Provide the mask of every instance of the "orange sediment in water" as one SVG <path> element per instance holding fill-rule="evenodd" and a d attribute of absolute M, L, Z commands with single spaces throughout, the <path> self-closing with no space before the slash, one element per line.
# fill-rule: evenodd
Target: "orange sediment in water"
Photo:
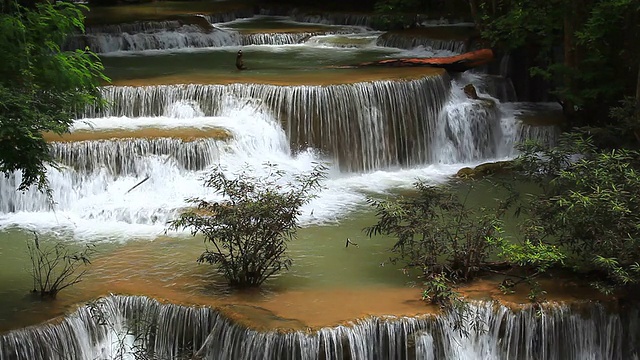
<path fill-rule="evenodd" d="M 573 302 L 589 300 L 598 301 L 609 301 L 613 298 L 607 297 L 595 290 L 586 283 L 578 281 L 568 275 L 566 276 L 557 276 L 553 278 L 541 278 L 537 279 L 540 287 L 545 293 L 541 295 L 541 300 L 547 300 L 557 302 L 565 302 L 569 303 Z M 461 286 L 458 290 L 462 295 L 469 299 L 486 300 L 497 300 L 506 305 L 511 305 L 516 306 L 531 303 L 528 297 L 531 288 L 525 283 L 518 284 L 513 288 L 511 293 L 504 294 L 500 289 L 499 286 L 504 277 L 500 276 L 493 277 L 483 277 Z"/>
<path fill-rule="evenodd" d="M 106 254 L 94 260 L 86 282 L 82 284 L 82 290 L 89 299 L 110 294 L 143 295 L 176 304 L 206 306 L 218 309 L 230 318 L 248 327 L 261 330 L 283 329 L 290 330 L 312 329 L 343 324 L 365 317 L 390 315 L 413 316 L 436 313 L 438 308 L 425 304 L 420 298 L 421 290 L 399 284 L 395 286 L 330 287 L 306 288 L 274 288 L 269 283 L 261 289 L 229 290 L 220 275 L 216 274 L 212 266 L 199 264 L 194 261 L 202 250 L 182 247 L 177 239 L 172 241 L 163 240 L 133 244 Z M 164 258 L 155 255 L 154 245 L 164 248 L 163 252 L 180 253 L 180 259 L 168 270 Z M 141 271 L 132 269 L 146 269 Z"/>
<path fill-rule="evenodd" d="M 190 128 L 174 128 L 170 129 L 144 128 L 145 129 L 129 130 L 88 131 L 77 131 L 60 135 L 53 133 L 47 133 L 43 134 L 44 139 L 49 142 L 68 142 L 89 141 L 119 139 L 136 139 L 173 138 L 180 139 L 184 141 L 193 141 L 205 138 L 211 138 L 224 141 L 229 140 L 232 136 L 228 130 L 221 128 L 208 128 L 204 129 Z"/>
<path fill-rule="evenodd" d="M 262 289 L 244 290 L 229 290 L 220 276 L 208 265 L 201 265 L 194 263 L 200 251 L 194 248 L 187 250 L 169 241 L 159 240 L 162 245 L 141 243 L 117 250 L 95 260 L 91 271 L 96 277 L 95 281 L 88 280 L 85 290 L 91 298 L 111 293 L 148 296 L 175 304 L 209 306 L 220 310 L 228 317 L 250 328 L 261 330 L 308 330 L 345 324 L 371 316 L 419 316 L 439 313 L 440 309 L 421 300 L 422 290 L 420 286 L 411 287 L 401 283 L 396 285 L 340 286 L 332 287 L 302 288 L 286 285 L 276 288 L 268 284 Z M 499 289 L 500 277 L 481 278 L 455 289 L 467 299 L 486 300 L 495 300 L 515 308 L 530 303 L 527 297 L 529 289 L 525 284 L 518 285 L 512 294 L 505 295 Z M 557 277 L 553 279 L 540 279 L 542 289 L 547 291 L 545 298 L 551 301 L 570 302 L 589 300 L 612 300 L 601 296 L 591 288 L 568 277 Z M 149 246 L 171 246 L 166 251 L 191 256 L 193 260 L 173 266 L 171 271 L 166 269 L 164 260 L 150 253 Z M 144 272 L 131 270 L 145 268 Z"/>
<path fill-rule="evenodd" d="M 343 287 L 293 288 L 274 288 L 267 284 L 263 289 L 239 290 L 229 290 L 219 275 L 209 265 L 199 265 L 195 261 L 201 250 L 184 248 L 180 246 L 181 239 L 172 241 L 143 241 L 104 254 L 94 259 L 84 282 L 76 285 L 72 291 L 62 292 L 57 301 L 35 313 L 24 314 L 12 327 L 30 325 L 63 315 L 85 301 L 110 294 L 135 295 L 145 295 L 163 302 L 189 306 L 206 306 L 216 309 L 229 319 L 246 327 L 261 331 L 311 331 L 321 328 L 348 324 L 372 316 L 385 316 L 412 317 L 439 314 L 440 308 L 421 301 L 422 291 L 421 286 L 410 287 L 405 284 Z M 476 300 L 495 300 L 516 310 L 520 307 L 529 303 L 527 286 L 523 284 L 516 287 L 514 293 L 506 295 L 499 290 L 500 277 L 478 279 L 455 289 L 467 299 Z M 547 291 L 545 298 L 550 301 L 573 303 L 592 300 L 612 303 L 615 299 L 604 297 L 586 285 L 568 277 L 561 276 L 551 279 L 540 279 L 542 289 Z M 155 247 L 173 255 L 158 256 Z M 166 256 L 176 259 L 174 263 L 167 263 Z M 176 256 L 190 258 L 186 262 Z"/>
<path fill-rule="evenodd" d="M 222 84 L 247 83 L 285 86 L 308 85 L 334 85 L 385 80 L 414 80 L 426 77 L 443 75 L 445 70 L 437 68 L 422 67 L 418 68 L 399 68 L 335 69 L 325 68 L 312 71 L 274 74 L 262 74 L 253 70 L 241 71 L 231 71 L 223 77 L 218 74 L 186 74 L 161 76 L 138 79 L 126 79 L 116 80 L 110 85 L 121 86 L 141 86 L 183 84 Z"/>

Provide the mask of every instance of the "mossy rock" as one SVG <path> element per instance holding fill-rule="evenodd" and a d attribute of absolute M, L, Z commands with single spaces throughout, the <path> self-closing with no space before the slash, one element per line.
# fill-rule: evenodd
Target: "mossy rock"
<path fill-rule="evenodd" d="M 465 167 L 461 169 L 456 173 L 456 177 L 461 178 L 475 178 L 498 174 L 504 174 L 508 173 L 512 171 L 512 161 L 499 161 L 497 162 L 492 162 L 486 163 L 479 165 L 475 168 Z"/>

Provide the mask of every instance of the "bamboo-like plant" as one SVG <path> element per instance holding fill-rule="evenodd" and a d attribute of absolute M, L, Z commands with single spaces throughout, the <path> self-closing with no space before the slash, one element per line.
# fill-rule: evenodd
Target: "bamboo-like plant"
<path fill-rule="evenodd" d="M 41 244 L 37 233 L 34 233 L 34 237 L 33 241 L 28 241 L 27 246 L 32 266 L 33 289 L 32 292 L 37 293 L 43 298 L 50 298 L 55 299 L 58 293 L 64 289 L 82 281 L 84 276 L 87 271 L 90 264 L 90 257 L 95 251 L 94 245 L 87 245 L 80 251 L 75 252 L 70 249 L 69 246 L 61 242 L 57 242 L 53 244 Z"/>

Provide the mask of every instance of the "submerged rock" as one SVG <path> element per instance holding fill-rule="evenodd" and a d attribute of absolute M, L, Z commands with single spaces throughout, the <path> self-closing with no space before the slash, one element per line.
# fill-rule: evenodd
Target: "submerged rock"
<path fill-rule="evenodd" d="M 512 161 L 499 161 L 497 162 L 491 162 L 482 164 L 475 167 L 476 168 L 465 167 L 461 169 L 456 173 L 456 177 L 461 178 L 474 178 L 487 176 L 497 174 L 502 174 L 509 173 L 512 169 Z"/>

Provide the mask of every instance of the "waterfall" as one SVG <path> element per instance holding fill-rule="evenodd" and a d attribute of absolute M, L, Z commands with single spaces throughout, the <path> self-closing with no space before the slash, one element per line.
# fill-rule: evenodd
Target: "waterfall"
<path fill-rule="evenodd" d="M 134 139 L 64 142 L 54 142 L 50 146 L 52 156 L 61 163 L 84 173 L 91 173 L 99 169 L 105 169 L 109 175 L 124 176 L 131 175 L 138 176 L 146 173 L 148 164 L 144 159 L 150 156 L 166 156 L 183 168 L 189 170 L 203 170 L 219 157 L 219 148 L 224 143 L 211 139 L 201 139 L 194 141 L 184 141 L 172 138 L 158 138 L 156 139 Z"/>
<path fill-rule="evenodd" d="M 559 124 L 563 121 L 562 107 L 557 103 L 537 103 L 515 102 L 511 103 L 503 104 L 503 112 L 505 118 L 512 118 L 519 126 L 515 129 L 513 137 L 515 142 L 523 142 L 527 140 L 534 140 L 544 145 L 552 146 L 557 143 L 560 132 Z"/>
<path fill-rule="evenodd" d="M 336 13 L 318 14 L 309 14 L 302 12 L 294 11 L 289 14 L 295 21 L 309 23 L 316 23 L 332 25 L 345 25 L 366 27 L 370 27 L 374 19 L 374 16 L 361 14 Z"/>
<path fill-rule="evenodd" d="M 503 139 L 502 129 L 500 125 L 500 112 L 496 103 L 480 100 L 470 100 L 465 102 L 450 103 L 442 112 L 438 126 L 439 144 L 438 148 L 440 152 L 439 160 L 445 163 L 461 163 L 474 161 L 490 158 L 503 157 L 509 155 L 497 153 Z"/>
<path fill-rule="evenodd" d="M 379 33 L 375 32 L 368 32 L 370 33 L 343 35 L 324 35 L 314 36 L 305 41 L 305 45 L 318 46 L 323 46 L 335 48 L 335 47 L 346 48 L 373 48 L 376 44 L 377 38 Z"/>
<path fill-rule="evenodd" d="M 520 128 L 517 135 L 517 142 L 523 142 L 527 140 L 534 140 L 544 145 L 551 146 L 557 143 L 560 132 L 559 128 L 556 126 L 536 126 L 525 124 L 521 124 Z"/>
<path fill-rule="evenodd" d="M 88 47 L 93 51 L 99 53 L 107 53 L 121 51 L 136 51 L 166 49 L 197 48 L 208 47 L 234 46 L 240 44 L 241 40 L 238 33 L 214 29 L 210 32 L 204 32 L 198 25 L 183 25 L 174 29 L 162 29 L 158 31 L 142 32 L 122 32 L 114 33 L 110 32 L 98 33 L 90 33 L 72 38 L 66 48 L 74 49 Z"/>
<path fill-rule="evenodd" d="M 267 33 L 245 34 L 241 35 L 241 45 L 247 46 L 248 45 L 281 45 L 298 44 L 313 36 L 331 34 L 334 32 L 301 32 L 297 33 Z"/>
<path fill-rule="evenodd" d="M 434 39 L 423 36 L 417 36 L 414 34 L 407 34 L 388 32 L 379 37 L 377 41 L 378 46 L 399 48 L 406 49 L 413 49 L 420 46 L 434 50 L 445 50 L 459 54 L 467 51 L 467 45 L 465 40 L 448 40 Z"/>
<path fill-rule="evenodd" d="M 132 23 L 113 24 L 93 25 L 86 26 L 85 33 L 91 34 L 96 33 L 107 33 L 111 34 L 130 33 L 143 33 L 176 30 L 183 26 L 183 22 L 176 20 L 166 20 L 164 21 L 140 21 Z"/>
<path fill-rule="evenodd" d="M 176 102 L 189 101 L 198 105 L 207 116 L 219 116 L 229 98 L 237 102 L 254 103 L 272 113 L 281 123 L 294 150 L 312 147 L 330 154 L 344 171 L 367 171 L 401 165 L 408 166 L 433 162 L 431 148 L 439 112 L 448 95 L 448 77 L 444 75 L 407 81 L 382 81 L 324 86 L 281 86 L 254 84 L 210 85 L 179 85 L 136 87 L 103 87 L 103 95 L 113 106 L 102 113 L 87 112 L 84 117 L 115 116 L 159 116 Z"/>
<path fill-rule="evenodd" d="M 300 43 L 313 36 L 319 35 L 338 34 L 342 32 L 328 31 L 324 32 L 274 33 L 240 34 L 234 31 L 217 29 L 210 33 L 203 33 L 197 26 L 183 26 L 174 31 L 165 31 L 145 33 L 93 33 L 76 37 L 66 46 L 73 49 L 88 47 L 98 53 L 107 53 L 121 51 L 134 51 L 213 47 L 260 45 L 287 45 Z"/>
<path fill-rule="evenodd" d="M 255 12 L 253 8 L 245 8 L 247 9 L 242 9 L 234 11 L 203 15 L 206 20 L 210 23 L 214 24 L 234 21 L 234 20 L 242 18 L 249 18 L 254 16 Z"/>
<path fill-rule="evenodd" d="M 451 91 L 449 100 L 440 114 L 437 129 L 437 160 L 444 163 L 461 163 L 475 161 L 490 158 L 501 158 L 511 155 L 516 130 L 512 128 L 517 126 L 514 118 L 504 117 L 497 101 L 483 92 L 481 76 L 469 74 L 465 74 L 452 81 Z M 478 100 L 469 100 L 462 90 L 466 84 L 473 84 L 482 98 Z"/>
<path fill-rule="evenodd" d="M 91 231 L 92 226 L 81 223 L 85 221 L 97 221 L 104 225 L 115 222 L 133 224 L 156 225 L 155 231 L 162 230 L 168 220 L 172 219 L 175 213 L 185 206 L 185 198 L 208 195 L 200 180 L 202 173 L 210 164 L 217 163 L 228 167 L 230 172 L 236 171 L 247 162 L 257 166 L 265 162 L 282 163 L 295 168 L 298 164 L 291 158 L 288 144 L 282 128 L 267 115 L 255 110 L 233 105 L 222 117 L 200 117 L 201 111 L 194 109 L 187 111 L 182 106 L 171 106 L 163 116 L 152 118 L 108 118 L 77 121 L 73 128 L 122 129 L 145 125 L 178 130 L 182 127 L 191 126 L 226 129 L 232 137 L 228 140 L 202 139 L 191 141 L 170 138 L 148 139 L 119 139 L 58 143 L 51 144 L 52 155 L 63 163 L 61 167 L 48 169 L 48 178 L 53 194 L 55 208 L 60 216 L 50 212 L 52 206 L 46 195 L 34 189 L 24 192 L 15 191 L 22 178 L 19 173 L 0 178 L 0 214 L 6 215 L 23 212 L 45 212 L 47 216 L 31 217 L 27 222 L 30 226 L 34 221 L 44 227 L 58 227 L 61 220 L 69 216 L 72 227 Z M 127 191 L 146 177 L 150 178 L 142 187 L 131 193 Z M 16 221 L 14 216 L 0 216 L 1 220 Z M 191 118 L 170 117 L 165 115 L 181 116 L 193 114 Z M 306 160 L 301 166 L 312 166 Z"/>
<path fill-rule="evenodd" d="M 588 303 L 571 306 L 559 304 L 546 304 L 514 310 L 493 302 L 474 302 L 469 305 L 470 316 L 478 320 L 475 327 L 470 323 L 464 325 L 465 336 L 453 327 L 453 319 L 448 315 L 433 315 L 413 318 L 401 317 L 371 317 L 351 324 L 310 331 L 258 331 L 233 323 L 217 310 L 204 307 L 191 307 L 160 303 L 147 297 L 109 296 L 77 310 L 60 321 L 13 331 L 0 336 L 0 360 L 36 360 L 113 358 L 118 355 L 132 358 L 135 353 L 162 359 L 358 359 L 461 359 L 496 360 L 500 359 L 545 360 L 609 360 L 637 358 L 639 312 L 636 308 L 610 312 L 602 305 Z"/>

